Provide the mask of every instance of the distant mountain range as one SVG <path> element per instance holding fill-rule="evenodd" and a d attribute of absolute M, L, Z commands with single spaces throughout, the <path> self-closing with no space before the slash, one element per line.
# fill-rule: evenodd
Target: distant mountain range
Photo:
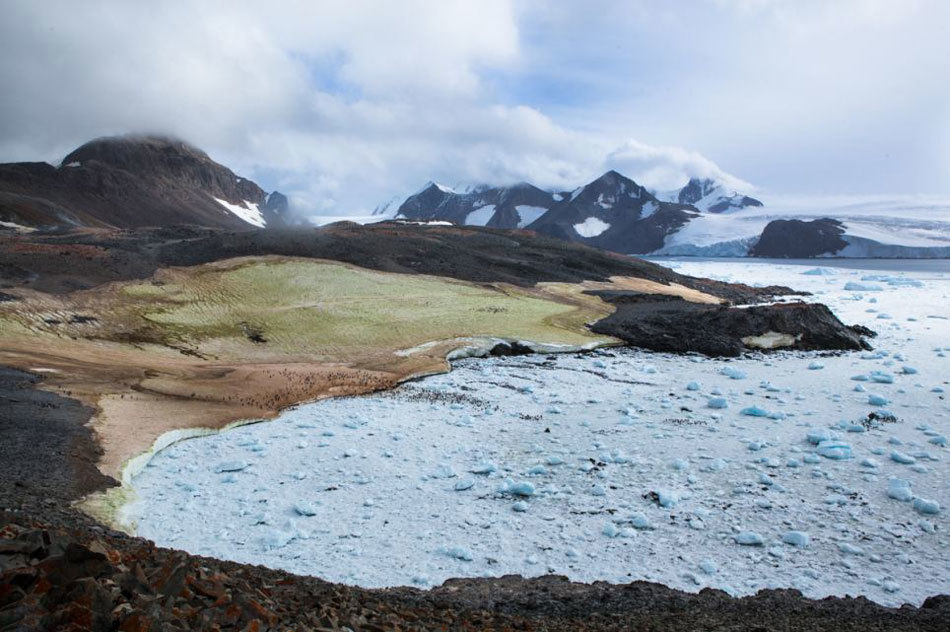
<path fill-rule="evenodd" d="M 848 204 L 818 208 L 770 208 L 754 197 L 738 192 L 713 179 L 691 178 L 682 188 L 664 192 L 651 191 L 612 169 L 589 183 L 571 191 L 547 191 L 525 182 L 506 187 L 478 186 L 461 190 L 430 182 L 395 209 L 391 202 L 378 210 L 378 216 L 413 221 L 438 221 L 456 224 L 511 229 L 523 228 L 558 238 L 628 254 L 713 256 L 806 257 L 834 256 L 867 257 L 950 257 L 950 206 L 895 218 L 891 213 L 898 209 L 863 208 Z"/>
<path fill-rule="evenodd" d="M 502 229 L 521 229 L 626 254 L 685 256 L 842 257 L 950 257 L 950 204 L 892 202 L 812 204 L 792 203 L 767 204 L 713 179 L 690 179 L 682 188 L 664 192 L 652 191 L 616 171 L 610 171 L 571 191 L 549 191 L 525 182 L 507 186 L 449 187 L 431 182 L 402 202 L 392 198 L 363 221 L 397 220 L 420 222 L 439 222 Z M 95 139 L 68 154 L 58 166 L 35 162 L 0 164 L 0 232 L 59 229 L 72 227 L 105 228 L 161 227 L 184 224 L 232 230 L 251 230 L 295 223 L 287 198 L 279 192 L 265 192 L 261 187 L 211 159 L 206 153 L 182 141 L 162 136 L 132 135 Z M 341 215 L 332 221 L 353 220 L 353 216 Z"/>
<path fill-rule="evenodd" d="M 0 164 L 0 228 L 70 226 L 129 228 L 186 224 L 241 230 L 283 223 L 288 213 L 288 199 L 278 192 L 267 193 L 252 181 L 238 176 L 200 150 L 176 139 L 159 136 L 118 136 L 98 139 L 88 142 L 66 156 L 58 167 L 42 162 Z"/>

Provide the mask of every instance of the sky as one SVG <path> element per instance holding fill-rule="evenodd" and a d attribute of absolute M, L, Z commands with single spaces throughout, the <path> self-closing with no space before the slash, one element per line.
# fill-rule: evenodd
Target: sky
<path fill-rule="evenodd" d="M 151 131 L 179 136 L 266 189 L 288 193 L 299 210 L 317 214 L 360 215 L 395 197 L 404 197 L 431 180 L 453 185 L 529 181 L 546 188 L 573 189 L 612 167 L 651 188 L 673 189 L 692 177 L 717 177 L 736 190 L 757 194 L 835 195 L 950 194 L 950 3 L 945 0 L 681 0 L 677 1 L 405 0 L 390 2 L 353 0 L 183 1 L 0 0 L 0 161 L 43 160 L 57 164 L 66 153 L 92 137 Z"/>

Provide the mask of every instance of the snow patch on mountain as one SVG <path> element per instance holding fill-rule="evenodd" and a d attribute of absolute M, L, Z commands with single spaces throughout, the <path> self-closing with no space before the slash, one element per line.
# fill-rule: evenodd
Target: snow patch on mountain
<path fill-rule="evenodd" d="M 222 199 L 214 197 L 214 199 L 228 211 L 247 223 L 261 228 L 266 227 L 266 222 L 257 204 L 244 200 L 244 205 L 234 204 Z"/>
<path fill-rule="evenodd" d="M 466 216 L 464 224 L 466 225 L 479 226 L 485 226 L 491 219 L 495 212 L 496 206 L 489 204 L 477 208 L 471 212 Z"/>
<path fill-rule="evenodd" d="M 643 205 L 640 216 L 642 220 L 653 215 L 660 207 L 656 202 L 650 201 Z"/>
<path fill-rule="evenodd" d="M 582 237 L 587 238 L 592 238 L 601 234 L 610 228 L 611 225 L 595 217 L 591 216 L 586 219 L 582 222 L 573 225 L 574 230 Z"/>
<path fill-rule="evenodd" d="M 515 208 L 519 216 L 518 228 L 523 228 L 535 221 L 548 211 L 548 208 L 526 205 L 518 205 Z"/>

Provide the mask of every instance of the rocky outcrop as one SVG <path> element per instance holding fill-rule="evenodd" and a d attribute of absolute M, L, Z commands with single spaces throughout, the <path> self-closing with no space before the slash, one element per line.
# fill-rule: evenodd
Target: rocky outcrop
<path fill-rule="evenodd" d="M 871 348 L 865 338 L 875 334 L 866 328 L 845 326 L 824 304 L 798 302 L 755 306 L 740 308 L 692 303 L 677 298 L 629 292 L 598 292 L 603 299 L 617 306 L 616 312 L 590 326 L 592 331 L 620 338 L 631 345 L 655 351 L 685 353 L 691 352 L 714 356 L 736 356 L 751 350 L 789 349 L 804 350 L 858 350 Z"/>
<path fill-rule="evenodd" d="M 810 221 L 796 220 L 773 220 L 767 224 L 757 242 L 750 250 L 750 256 L 781 258 L 807 258 L 836 253 L 849 244 L 842 237 L 844 230 L 842 223 L 829 217 Z"/>
<path fill-rule="evenodd" d="M 286 198 L 278 193 L 268 195 L 254 182 L 238 176 L 229 169 L 213 161 L 207 154 L 177 139 L 155 136 L 124 136 L 98 139 L 85 144 L 66 156 L 58 168 L 43 162 L 0 164 L 0 220 L 31 227 L 82 226 L 127 228 L 187 224 L 240 230 L 254 228 L 254 223 L 241 218 L 262 216 L 257 223 L 281 222 L 286 213 Z M 237 215 L 218 199 L 241 210 Z"/>

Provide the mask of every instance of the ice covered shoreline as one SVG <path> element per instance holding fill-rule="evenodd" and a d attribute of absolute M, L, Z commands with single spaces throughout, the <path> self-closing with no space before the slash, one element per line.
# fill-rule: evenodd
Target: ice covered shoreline
<path fill-rule="evenodd" d="M 949 367 L 941 346 L 950 344 L 947 320 L 926 318 L 947 305 L 948 277 L 910 283 L 864 280 L 865 272 L 802 275 L 804 268 L 771 268 L 763 281 L 778 280 L 813 291 L 849 322 L 859 321 L 883 332 L 874 345 L 890 354 L 822 356 L 790 353 L 728 362 L 625 350 L 602 352 L 597 357 L 509 358 L 460 362 L 452 373 L 425 379 L 388 394 L 321 402 L 290 411 L 274 422 L 178 444 L 160 453 L 134 482 L 142 498 L 139 534 L 191 552 L 268 565 L 360 585 L 434 584 L 454 576 L 561 573 L 583 581 L 648 579 L 692 591 L 709 584 L 742 595 L 767 586 L 796 586 L 813 598 L 829 594 L 863 594 L 884 604 L 920 603 L 927 594 L 950 592 L 944 515 L 947 503 L 945 450 L 929 440 L 948 435 L 947 406 L 938 391 Z M 853 428 L 873 410 L 870 395 L 883 398 L 901 421 Z M 892 476 L 909 483 L 911 495 L 943 507 L 937 514 L 925 513 L 932 506 L 888 497 Z M 719 265 L 720 274 L 744 280 L 757 272 L 745 263 Z M 835 446 L 816 444 L 815 439 L 842 442 L 852 459 L 833 458 Z M 696 261 L 680 271 L 715 276 L 717 269 Z M 882 286 L 880 290 L 844 291 L 848 282 Z M 872 371 L 891 376 L 892 382 L 874 382 Z M 916 461 L 902 464 L 892 452 Z M 709 407 L 721 397 L 727 408 Z"/>

